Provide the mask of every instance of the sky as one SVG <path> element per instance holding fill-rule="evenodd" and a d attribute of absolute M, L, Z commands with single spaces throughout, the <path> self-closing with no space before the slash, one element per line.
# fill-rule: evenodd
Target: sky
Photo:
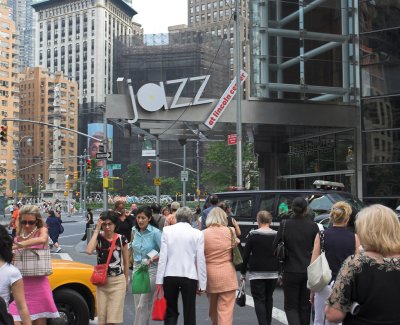
<path fill-rule="evenodd" d="M 168 33 L 168 26 L 182 24 L 187 24 L 187 0 L 132 0 L 132 7 L 139 13 L 134 16 L 134 21 L 141 24 L 144 29 L 144 34 L 149 34 Z"/>

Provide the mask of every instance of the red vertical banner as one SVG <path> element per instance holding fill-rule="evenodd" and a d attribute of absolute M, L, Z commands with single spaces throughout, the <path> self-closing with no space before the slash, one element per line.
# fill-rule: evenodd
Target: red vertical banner
<path fill-rule="evenodd" d="M 237 143 L 237 135 L 235 134 L 230 134 L 229 136 L 228 134 L 227 142 L 228 140 L 228 145 L 236 145 Z"/>

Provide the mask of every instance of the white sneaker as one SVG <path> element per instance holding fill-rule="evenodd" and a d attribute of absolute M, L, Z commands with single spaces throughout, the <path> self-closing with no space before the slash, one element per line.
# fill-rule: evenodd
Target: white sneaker
<path fill-rule="evenodd" d="M 56 249 L 55 252 L 55 253 L 59 253 L 61 251 L 61 247 L 60 247 Z"/>

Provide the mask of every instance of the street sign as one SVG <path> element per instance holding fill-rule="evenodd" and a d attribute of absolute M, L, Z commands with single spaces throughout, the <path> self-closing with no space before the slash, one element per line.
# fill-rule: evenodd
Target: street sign
<path fill-rule="evenodd" d="M 107 168 L 113 170 L 120 170 L 122 168 L 121 164 L 107 164 Z"/>
<path fill-rule="evenodd" d="M 231 134 L 229 135 L 228 136 L 228 145 L 236 145 L 237 143 L 237 135 L 235 134 Z"/>
<path fill-rule="evenodd" d="M 188 181 L 188 171 L 181 171 L 181 181 L 184 182 Z"/>
<path fill-rule="evenodd" d="M 106 168 L 103 172 L 103 177 L 109 177 L 109 170 L 107 169 Z"/>
<path fill-rule="evenodd" d="M 161 184 L 161 178 L 154 178 L 153 181 L 154 186 L 160 186 Z"/>
<path fill-rule="evenodd" d="M 96 159 L 108 159 L 112 157 L 112 156 L 111 152 L 99 152 L 97 153 L 96 154 Z"/>
<path fill-rule="evenodd" d="M 152 149 L 146 149 L 142 150 L 142 156 L 145 157 L 155 157 L 156 155 L 156 150 Z"/>

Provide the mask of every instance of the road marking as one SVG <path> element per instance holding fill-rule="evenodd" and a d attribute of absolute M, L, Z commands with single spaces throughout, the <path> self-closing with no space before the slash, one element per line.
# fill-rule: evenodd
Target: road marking
<path fill-rule="evenodd" d="M 58 237 L 60 238 L 65 238 L 69 237 L 80 236 L 84 235 L 84 233 L 78 233 L 80 234 L 75 234 L 63 236 Z"/>
<path fill-rule="evenodd" d="M 283 324 L 288 325 L 288 323 L 285 312 L 275 307 L 273 307 L 272 313 L 272 317 Z M 246 295 L 246 305 L 247 305 L 254 308 L 254 301 L 251 295 Z"/>
<path fill-rule="evenodd" d="M 69 254 L 67 253 L 54 253 L 59 255 L 61 259 L 66 260 L 73 261 L 73 260 Z"/>

